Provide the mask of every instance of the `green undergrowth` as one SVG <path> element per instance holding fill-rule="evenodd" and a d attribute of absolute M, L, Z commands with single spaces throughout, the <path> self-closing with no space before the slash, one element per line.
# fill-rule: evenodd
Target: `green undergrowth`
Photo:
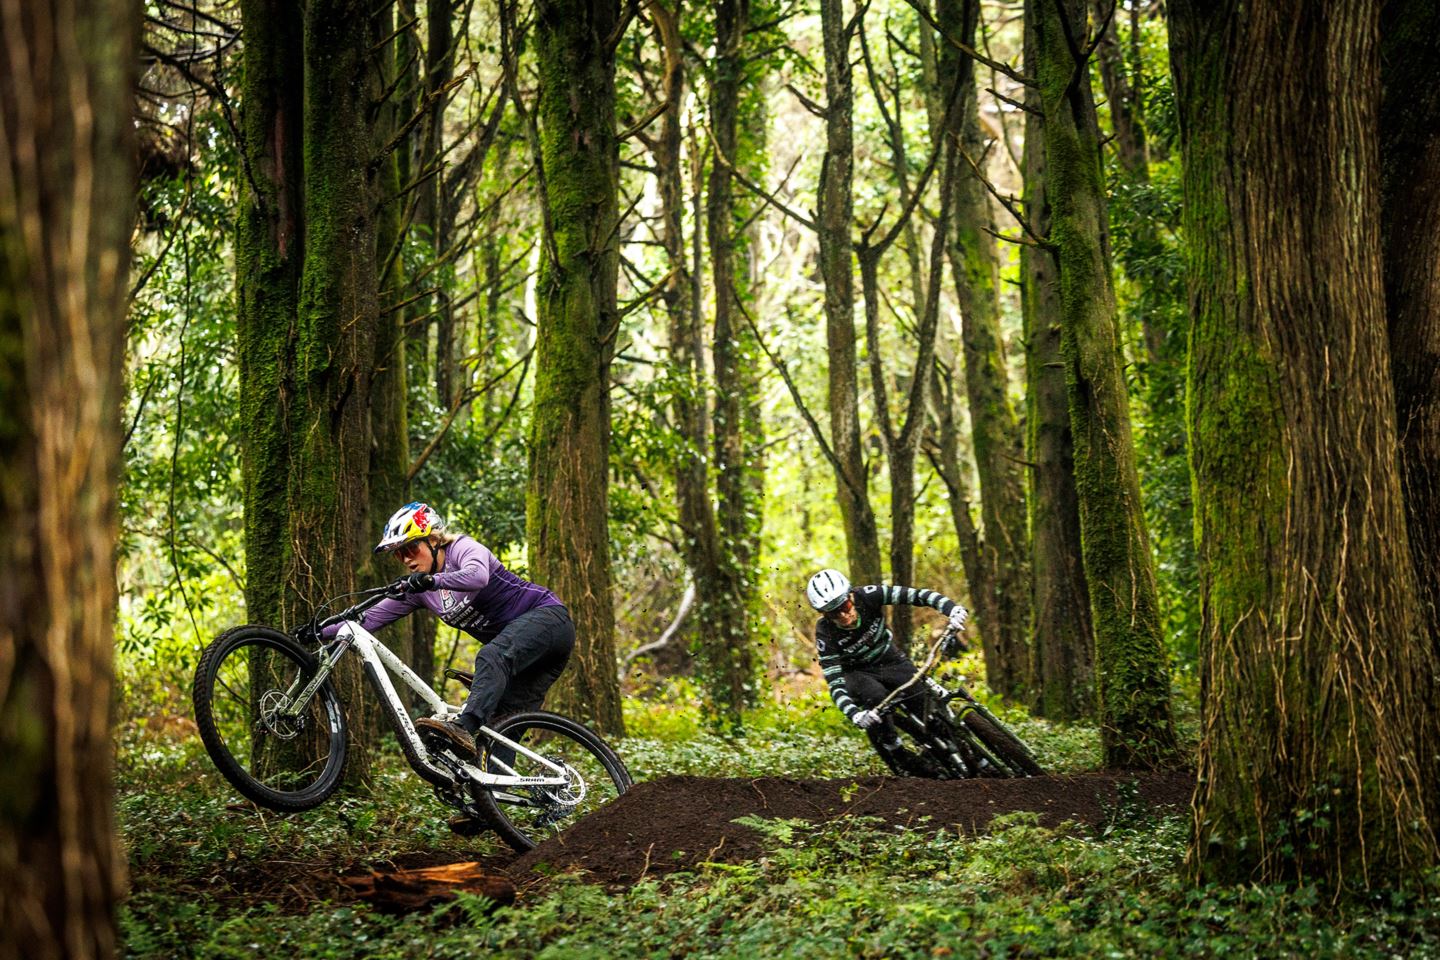
<path fill-rule="evenodd" d="M 815 826 L 799 821 L 746 820 L 769 838 L 769 854 L 748 864 L 707 864 L 697 872 L 646 881 L 619 893 L 561 876 L 506 910 L 470 897 L 430 913 L 394 919 L 357 906 L 321 906 L 286 915 L 262 905 L 225 912 L 212 903 L 153 892 L 137 893 L 122 916 L 128 956 L 393 958 L 828 957 L 1383 957 L 1435 955 L 1440 939 L 1440 899 L 1387 898 L 1376 903 L 1327 909 L 1310 887 L 1197 887 L 1185 881 L 1182 861 L 1187 826 L 1182 818 L 1119 820 L 1097 837 L 1039 827 L 1032 813 L 1003 817 L 988 836 L 964 839 L 948 832 L 898 831 L 861 818 Z"/>
<path fill-rule="evenodd" d="M 1328 905 L 1311 887 L 1195 886 L 1186 879 L 1183 862 L 1188 828 L 1184 818 L 1150 819 L 1142 807 L 1121 803 L 1099 835 L 1041 828 L 1028 813 L 1004 817 L 990 835 L 965 838 L 943 830 L 900 831 L 858 818 L 817 826 L 795 821 L 746 820 L 769 838 L 769 854 L 751 863 L 709 865 L 616 891 L 559 875 L 523 892 L 517 907 L 495 910 L 473 898 L 427 913 L 395 918 L 335 900 L 334 874 L 419 851 L 436 857 L 505 854 L 493 838 L 459 839 L 445 828 L 446 811 L 404 767 L 392 743 L 380 752 L 374 795 L 341 795 L 308 813 L 283 818 L 242 805 L 210 766 L 193 734 L 137 727 L 123 737 L 117 768 L 119 826 L 130 864 L 132 893 L 121 914 L 124 956 L 142 958 L 283 956 L 327 958 L 616 957 L 1167 957 L 1171 956 L 1384 957 L 1440 955 L 1440 900 L 1397 894 L 1362 904 Z M 668 702 L 627 704 L 630 737 L 617 744 L 638 777 L 649 780 L 669 772 L 713 776 L 845 776 L 879 773 L 862 739 L 821 702 L 802 697 L 748 715 L 745 736 L 731 741 L 707 731 L 680 688 Z M 1093 729 L 1052 727 L 1002 710 L 1051 769 L 1083 770 L 1098 753 Z"/>

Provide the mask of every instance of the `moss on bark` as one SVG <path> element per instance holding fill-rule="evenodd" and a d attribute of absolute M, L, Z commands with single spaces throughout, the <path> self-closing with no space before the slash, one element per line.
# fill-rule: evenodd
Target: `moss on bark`
<path fill-rule="evenodd" d="M 1087 70 L 1075 60 L 1086 22 L 1084 2 L 1069 0 L 1054 4 L 1031 1 L 1026 9 L 1035 26 L 1036 70 L 1045 121 L 1042 128 L 1051 223 L 1048 240 L 1057 263 L 1062 352 L 1068 390 L 1084 563 L 1096 644 L 1095 664 L 1102 737 L 1108 765 L 1146 768 L 1170 760 L 1176 747 L 1169 705 L 1169 674 L 1160 625 L 1154 568 L 1142 510 L 1106 237 L 1107 221 L 1098 129 Z"/>
<path fill-rule="evenodd" d="M 541 0 L 536 9 L 536 51 L 540 79 L 538 115 L 544 190 L 544 244 L 538 288 L 538 323 L 527 511 L 531 575 L 557 593 L 574 615 L 578 637 L 570 668 L 555 689 L 555 706 L 584 717 L 608 734 L 623 733 L 615 655 L 608 532 L 609 367 L 619 320 L 616 303 L 618 150 L 615 127 L 614 36 L 619 20 L 619 3 Z"/>
<path fill-rule="evenodd" d="M 1206 877 L 1268 881 L 1301 878 L 1340 888 L 1387 886 L 1418 875 L 1440 859 L 1434 828 L 1437 731 L 1433 705 L 1435 650 L 1423 637 L 1403 512 L 1380 250 L 1378 149 L 1378 10 L 1373 3 L 1351 2 L 1320 9 L 1300 3 L 1257 6 L 1173 4 L 1172 61 L 1182 118 L 1192 323 L 1188 410 L 1202 602 L 1202 686 L 1206 736 L 1201 744 L 1193 864 Z M 1316 90 L 1345 90 L 1346 96 L 1315 98 Z"/>

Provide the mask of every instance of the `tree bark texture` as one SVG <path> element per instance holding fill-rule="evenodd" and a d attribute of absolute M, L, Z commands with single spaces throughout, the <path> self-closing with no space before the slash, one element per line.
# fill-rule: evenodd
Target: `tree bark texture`
<path fill-rule="evenodd" d="M 1265 5 L 1172 3 L 1172 62 L 1181 114 L 1192 321 L 1189 424 L 1201 577 L 1203 738 L 1200 748 L 1193 862 L 1203 875 L 1267 882 L 1298 877 L 1339 888 L 1389 885 L 1438 860 L 1433 816 L 1436 739 L 1433 698 L 1436 656 L 1422 634 L 1402 501 L 1391 358 L 1386 338 L 1379 157 L 1380 70 L 1377 3 L 1353 0 L 1320 8 L 1296 2 Z"/>
<path fill-rule="evenodd" d="M 750 284 L 745 262 L 737 257 L 750 251 L 744 224 L 751 211 L 737 203 L 730 164 L 743 164 L 743 157 L 764 151 L 764 96 L 746 90 L 763 89 L 758 69 L 751 69 L 746 46 L 747 32 L 752 25 L 751 0 L 717 0 L 714 6 L 716 38 L 709 97 L 709 122 L 716 149 L 727 162 L 711 162 L 707 181 L 705 220 L 714 289 L 712 348 L 715 384 L 712 425 L 717 517 L 720 549 L 737 574 L 729 583 L 734 592 L 727 600 L 730 620 L 749 642 L 759 624 L 757 570 L 763 501 L 763 425 L 758 414 L 760 382 L 757 370 L 758 345 L 742 314 Z"/>
<path fill-rule="evenodd" d="M 1007 699 L 1023 698 L 1029 684 L 1030 577 L 1024 481 L 1019 460 L 1024 439 L 1009 399 L 1003 336 L 1000 329 L 999 260 L 991 230 L 995 230 L 986 186 L 968 163 L 962 162 L 956 179 L 949 254 L 961 313 L 965 382 L 980 489 L 984 551 L 990 568 L 996 621 L 979 625 L 985 642 L 987 684 Z M 973 60 L 945 42 L 940 49 L 938 76 L 942 91 L 958 90 L 958 108 L 948 112 L 946 132 L 973 162 L 983 168 L 987 151 L 978 116 L 978 101 Z M 936 6 L 937 23 L 950 35 L 973 47 L 980 15 L 979 0 L 940 0 Z"/>
<path fill-rule="evenodd" d="M 1088 588 L 1085 576 L 1072 433 L 1061 341 L 1062 317 L 1055 258 L 1046 251 L 1028 245 L 1021 250 L 1022 302 L 1026 349 L 1027 403 L 1027 459 L 1030 464 L 1029 481 L 1032 619 L 1030 640 L 1033 711 L 1054 720 L 1075 720 L 1095 716 L 1094 644 Z M 1042 238 L 1051 231 L 1041 116 L 1029 112 L 1025 118 L 1024 211 L 1029 227 Z M 1035 74 L 1034 32 L 1027 25 L 1024 58 L 1026 73 Z M 1038 109 L 1040 96 L 1031 90 L 1026 100 Z"/>
<path fill-rule="evenodd" d="M 240 118 L 243 162 L 236 236 L 237 309 L 243 498 L 246 558 L 245 601 L 250 622 L 273 624 L 283 623 L 284 584 L 289 562 L 289 467 L 291 455 L 290 409 L 296 392 L 293 364 L 300 278 L 304 255 L 302 194 L 303 98 L 302 90 L 304 26 L 299 7 L 284 0 L 244 0 L 240 8 L 245 35 Z"/>
<path fill-rule="evenodd" d="M 581 716 L 609 735 L 623 732 L 615 657 L 608 518 L 609 367 L 619 320 L 616 303 L 618 151 L 615 127 L 614 34 L 619 26 L 619 4 L 613 0 L 591 3 L 574 0 L 542 0 L 537 4 L 535 34 L 540 81 L 538 112 L 544 192 L 544 245 L 538 289 L 539 308 L 527 516 L 531 571 L 536 580 L 554 590 L 572 612 L 578 637 L 570 668 L 554 690 L 555 707 Z"/>
<path fill-rule="evenodd" d="M 723 727 L 736 728 L 754 689 L 754 668 L 744 617 L 735 615 L 743 601 L 733 554 L 724 548 L 710 492 L 709 433 L 706 401 L 704 344 L 692 269 L 684 236 L 685 198 L 682 143 L 685 84 L 683 39 L 680 30 L 680 7 L 649 0 L 648 9 L 659 34 L 664 55 L 662 89 L 666 106 L 659 139 L 652 144 L 662 205 L 660 234 L 671 268 L 662 295 L 668 317 L 672 410 L 686 449 L 673 464 L 684 556 L 696 590 L 696 646 L 708 714 Z"/>
<path fill-rule="evenodd" d="M 1153 559 L 1143 518 L 1107 241 L 1107 217 L 1098 128 L 1083 51 L 1086 18 L 1083 0 L 1031 1 L 1025 8 L 1035 27 L 1036 70 L 1045 121 L 1042 128 L 1051 223 L 1048 241 L 1056 263 L 1062 323 L 1061 345 L 1069 399 L 1084 563 L 1096 642 L 1096 677 L 1102 739 L 1108 766 L 1149 767 L 1169 760 L 1176 748 L 1169 702 L 1169 675 L 1160 622 Z"/>
<path fill-rule="evenodd" d="M 882 575 L 877 523 L 868 496 L 868 481 L 860 435 L 855 327 L 853 216 L 853 87 L 850 43 L 855 24 L 845 16 L 844 0 L 820 0 L 824 52 L 826 103 L 826 147 L 822 166 L 818 205 L 819 260 L 825 288 L 824 302 L 828 355 L 828 383 L 831 443 L 839 465 L 836 479 L 838 500 L 845 529 L 850 577 L 857 583 L 879 583 Z"/>
<path fill-rule="evenodd" d="M 379 322 L 376 218 L 380 197 L 374 127 L 369 116 L 379 85 L 369 52 L 374 41 L 369 22 L 374 6 L 357 0 L 318 0 L 305 7 L 304 209 L 305 254 L 300 286 L 294 358 L 296 393 L 291 419 L 289 562 L 286 581 L 290 594 L 282 623 L 287 629 L 306 619 L 317 602 L 353 589 L 376 533 L 370 530 L 371 409 L 376 333 Z M 335 673 L 353 733 L 347 779 L 355 783 L 369 779 L 368 749 L 376 731 L 373 699 L 356 659 L 346 658 Z"/>
<path fill-rule="evenodd" d="M 130 94 L 140 11 L 123 2 L 94 2 L 80 8 L 6 0 L 0 6 L 5 43 L 0 44 L 0 513 L 8 533 L 0 547 L 0 836 L 0 959 L 109 958 L 116 950 L 114 907 L 124 888 L 124 862 L 114 836 L 110 723 L 116 594 L 115 553 L 127 277 L 134 183 Z"/>
<path fill-rule="evenodd" d="M 1440 268 L 1440 96 L 1432 65 L 1440 58 L 1440 13 L 1432 3 L 1392 0 L 1381 8 L 1381 221 L 1387 318 L 1400 443 L 1401 476 L 1411 548 L 1424 621 L 1432 642 L 1440 650 Z"/>
<path fill-rule="evenodd" d="M 359 576 L 364 584 L 377 584 L 395 577 L 403 570 L 390 556 L 375 556 L 368 546 L 378 541 L 386 521 L 397 508 L 410 500 L 408 474 L 410 459 L 407 417 L 406 311 L 391 308 L 405 299 L 409 288 L 401 249 L 407 230 L 400 197 L 402 186 L 401 158 L 408 154 L 404 145 L 385 154 L 386 147 L 409 118 L 408 107 L 391 101 L 381 106 L 371 134 L 376 205 L 375 252 L 378 285 L 373 348 L 369 363 L 372 373 L 369 412 L 370 443 L 367 500 L 368 512 L 359 549 L 362 560 Z M 379 88 L 406 81 L 394 74 L 403 65 L 397 58 L 404 45 L 384 42 L 396 29 L 394 12 L 387 10 L 370 18 L 370 70 L 375 80 L 368 85 L 377 97 Z M 393 650 L 422 677 L 433 678 L 433 649 L 419 649 L 434 633 L 419 626 L 430 618 L 417 615 L 395 625 L 387 639 Z M 377 699 L 367 696 L 364 702 L 374 707 L 376 730 L 381 721 Z M 416 700 L 408 688 L 400 687 L 402 698 L 409 702 Z M 397 40 L 411 36 L 405 30 Z"/>

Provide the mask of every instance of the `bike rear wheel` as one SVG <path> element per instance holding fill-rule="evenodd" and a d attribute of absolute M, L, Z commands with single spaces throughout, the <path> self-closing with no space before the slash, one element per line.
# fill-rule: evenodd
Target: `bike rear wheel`
<path fill-rule="evenodd" d="M 472 788 L 473 800 L 503 840 L 518 852 L 525 852 L 618 797 L 633 784 L 622 760 L 597 734 L 576 721 L 543 710 L 510 716 L 496 728 L 496 732 L 565 769 L 567 781 L 564 785 Z M 480 769 L 497 774 L 507 773 L 498 765 L 503 762 L 521 777 L 552 777 L 553 772 L 532 758 L 482 737 Z"/>
<path fill-rule="evenodd" d="M 347 735 L 343 712 L 333 686 L 327 679 L 298 716 L 286 715 L 287 698 L 298 692 L 315 674 L 316 660 L 290 636 L 267 627 L 250 625 L 227 630 L 206 648 L 197 667 L 192 693 L 196 721 L 204 746 L 219 770 L 241 794 L 260 805 L 283 813 L 310 809 L 327 799 L 340 783 L 347 755 Z"/>

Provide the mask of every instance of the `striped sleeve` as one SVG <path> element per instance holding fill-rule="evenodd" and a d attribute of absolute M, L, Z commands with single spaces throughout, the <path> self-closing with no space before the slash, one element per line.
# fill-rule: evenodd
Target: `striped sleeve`
<path fill-rule="evenodd" d="M 882 588 L 883 603 L 891 605 L 899 604 L 928 606 L 947 616 L 956 608 L 956 602 L 947 597 L 934 591 L 895 585 L 887 585 Z"/>
<path fill-rule="evenodd" d="M 850 697 L 846 683 L 844 670 L 838 657 L 822 655 L 819 662 L 831 696 L 835 704 L 848 719 L 852 719 L 861 707 Z"/>

